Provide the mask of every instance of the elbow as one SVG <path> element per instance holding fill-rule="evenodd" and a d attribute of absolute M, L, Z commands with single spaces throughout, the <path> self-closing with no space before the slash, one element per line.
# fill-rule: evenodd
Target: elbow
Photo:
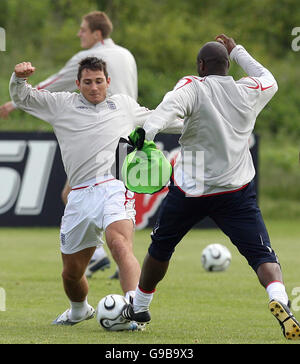
<path fill-rule="evenodd" d="M 24 105 L 24 103 L 26 99 L 26 95 L 25 95 L 22 93 L 18 92 L 18 89 L 14 87 L 10 88 L 10 96 L 11 100 L 17 108 L 20 108 L 23 103 Z"/>
<path fill-rule="evenodd" d="M 278 90 L 278 84 L 274 76 L 274 75 L 269 72 L 269 81 L 272 86 L 271 89 L 273 93 L 273 96 Z"/>
<path fill-rule="evenodd" d="M 19 99 L 17 96 L 17 94 L 15 89 L 12 84 L 11 86 L 10 84 L 9 90 L 10 98 L 12 102 L 16 105 L 18 105 Z"/>
<path fill-rule="evenodd" d="M 275 94 L 278 90 L 278 82 L 277 84 L 276 80 L 274 80 L 274 84 L 272 88 L 274 93 Z"/>
<path fill-rule="evenodd" d="M 18 108 L 20 107 L 20 103 L 21 103 L 19 99 L 15 97 L 10 94 L 11 98 L 11 100 L 14 106 Z"/>

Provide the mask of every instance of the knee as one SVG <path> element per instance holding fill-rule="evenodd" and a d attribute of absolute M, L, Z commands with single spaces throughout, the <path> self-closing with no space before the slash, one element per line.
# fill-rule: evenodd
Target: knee
<path fill-rule="evenodd" d="M 64 268 L 61 275 L 62 275 L 63 280 L 67 281 L 76 282 L 77 282 L 82 278 L 83 274 L 79 269 L 74 269 L 74 267 L 72 268 L 68 267 L 64 267 Z"/>
<path fill-rule="evenodd" d="M 131 254 L 132 252 L 132 243 L 125 238 L 126 237 L 120 236 L 110 241 L 109 246 L 111 253 L 115 260 L 116 259 L 121 259 L 128 254 Z"/>
<path fill-rule="evenodd" d="M 174 252 L 175 248 L 173 243 L 169 244 L 164 244 L 159 242 L 152 239 L 152 241 L 148 249 L 148 253 L 155 259 L 159 261 L 165 262 L 170 260 Z"/>

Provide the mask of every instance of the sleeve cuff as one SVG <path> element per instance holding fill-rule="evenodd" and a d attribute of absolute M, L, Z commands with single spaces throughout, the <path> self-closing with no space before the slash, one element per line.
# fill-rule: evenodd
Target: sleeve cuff
<path fill-rule="evenodd" d="M 16 110 L 18 108 L 16 104 L 12 99 L 11 101 L 12 105 Z"/>
<path fill-rule="evenodd" d="M 15 72 L 14 71 L 12 78 L 13 81 L 19 84 L 22 83 L 26 82 L 27 79 L 25 78 L 20 78 L 16 76 Z"/>
<path fill-rule="evenodd" d="M 230 54 L 230 58 L 231 60 L 235 60 L 238 54 L 238 52 L 240 49 L 244 49 L 245 48 L 241 45 L 236 45 L 233 49 Z"/>

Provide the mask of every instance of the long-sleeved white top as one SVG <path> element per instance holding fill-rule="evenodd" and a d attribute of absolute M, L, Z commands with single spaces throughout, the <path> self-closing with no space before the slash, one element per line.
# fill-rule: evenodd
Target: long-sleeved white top
<path fill-rule="evenodd" d="M 59 72 L 53 75 L 36 85 L 36 88 L 41 89 L 46 89 L 53 92 L 67 91 L 71 92 L 77 89 L 76 82 L 79 62 L 85 58 L 94 56 L 103 59 L 107 64 L 107 69 L 111 82 L 108 91 L 108 95 L 123 94 L 130 96 L 136 100 L 138 96 L 138 81 L 136 61 L 129 50 L 114 43 L 110 37 L 102 41 L 97 43 L 89 49 L 78 52 L 71 58 Z"/>
<path fill-rule="evenodd" d="M 248 76 L 236 81 L 230 76 L 220 76 L 212 75 L 205 77 L 188 76 L 183 78 L 178 82 L 173 90 L 166 94 L 162 102 L 153 112 L 144 126 L 147 139 L 152 140 L 156 134 L 172 121 L 179 117 L 184 119 L 183 131 L 179 141 L 181 146 L 174 168 L 174 179 L 178 186 L 189 195 L 196 196 L 211 195 L 239 189 L 253 179 L 255 175 L 255 170 L 249 148 L 249 138 L 254 128 L 257 116 L 277 91 L 278 87 L 276 81 L 271 73 L 253 58 L 241 45 L 237 45 L 231 52 L 230 57 L 242 67 Z"/>
<path fill-rule="evenodd" d="M 126 138 L 136 126 L 142 126 L 152 112 L 146 108 L 141 106 L 130 96 L 118 94 L 107 98 L 102 102 L 96 105 L 87 101 L 82 94 L 66 92 L 51 92 L 34 88 L 23 79 L 18 77 L 13 73 L 10 82 L 10 96 L 19 108 L 38 118 L 48 122 L 52 125 L 60 147 L 64 166 L 70 186 L 73 187 L 88 181 L 109 176 L 111 168 L 115 161 L 115 152 L 121 137 Z M 164 128 L 166 133 L 181 133 L 183 125 L 182 121 L 178 120 L 168 128 Z"/>

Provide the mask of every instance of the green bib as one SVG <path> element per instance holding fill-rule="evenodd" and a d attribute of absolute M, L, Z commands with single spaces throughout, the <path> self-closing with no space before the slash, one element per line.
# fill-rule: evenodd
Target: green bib
<path fill-rule="evenodd" d="M 136 149 L 134 151 L 127 155 L 122 166 L 122 176 L 125 186 L 130 190 L 137 193 L 152 194 L 159 191 L 167 185 L 172 174 L 172 167 L 170 163 L 166 158 L 162 152 L 158 149 L 153 141 L 146 141 L 145 139 L 143 147 L 140 151 Z"/>

